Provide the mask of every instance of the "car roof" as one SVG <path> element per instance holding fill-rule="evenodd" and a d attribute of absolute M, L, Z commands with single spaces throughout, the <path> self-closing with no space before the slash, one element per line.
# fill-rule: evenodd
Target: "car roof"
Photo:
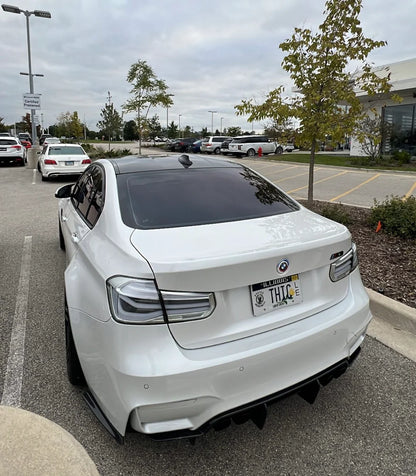
<path fill-rule="evenodd" d="M 52 143 L 47 143 L 48 146 L 59 147 L 74 147 L 74 146 L 83 148 L 82 147 L 80 144 L 66 143 L 60 143 L 62 142 L 57 143 L 51 142 Z"/>
<path fill-rule="evenodd" d="M 218 159 L 213 159 L 190 154 L 183 154 L 180 156 L 176 155 L 168 156 L 151 157 L 135 156 L 128 156 L 119 158 L 115 158 L 108 161 L 114 168 L 116 174 L 120 174 L 140 172 L 160 170 L 182 170 L 185 168 L 199 169 L 208 168 L 241 168 L 241 165 L 230 161 Z M 193 163 L 190 165 L 186 164 L 188 159 Z M 181 159 L 182 163 L 178 160 Z"/>

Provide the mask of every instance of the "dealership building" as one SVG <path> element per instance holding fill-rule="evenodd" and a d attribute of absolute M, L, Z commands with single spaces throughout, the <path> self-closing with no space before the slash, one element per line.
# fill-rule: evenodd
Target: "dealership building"
<path fill-rule="evenodd" d="M 384 122 L 389 125 L 383 134 L 382 149 L 382 154 L 389 154 L 397 150 L 403 150 L 408 151 L 411 155 L 416 156 L 416 59 L 410 59 L 375 68 L 374 71 L 381 75 L 386 76 L 390 71 L 390 81 L 392 88 L 389 94 L 375 96 L 368 96 L 365 92 L 361 91 L 357 93 L 369 115 L 373 115 L 372 110 L 376 110 Z M 360 155 L 365 155 L 358 141 L 352 138 L 351 145 L 350 154 L 355 156 Z M 397 102 L 391 99 L 392 92 L 398 95 L 402 98 L 402 102 Z"/>

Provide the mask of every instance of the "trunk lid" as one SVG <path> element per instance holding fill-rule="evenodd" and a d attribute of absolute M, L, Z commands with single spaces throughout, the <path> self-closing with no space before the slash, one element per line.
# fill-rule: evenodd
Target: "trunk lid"
<path fill-rule="evenodd" d="M 342 300 L 347 293 L 348 278 L 334 283 L 329 279 L 329 267 L 332 255 L 350 250 L 351 244 L 350 234 L 345 227 L 302 208 L 298 211 L 264 218 L 199 226 L 152 230 L 134 230 L 131 239 L 132 244 L 149 263 L 153 271 L 159 289 L 169 291 L 215 292 L 216 305 L 214 312 L 206 319 L 169 324 L 173 336 L 179 345 L 185 348 L 199 348 L 239 339 L 276 328 L 307 317 L 331 306 Z M 282 304 L 275 309 L 265 308 L 261 295 L 263 287 L 268 295 L 272 293 L 266 286 L 275 287 L 275 301 L 282 285 L 286 290 L 288 278 L 299 292 L 293 305 Z"/>

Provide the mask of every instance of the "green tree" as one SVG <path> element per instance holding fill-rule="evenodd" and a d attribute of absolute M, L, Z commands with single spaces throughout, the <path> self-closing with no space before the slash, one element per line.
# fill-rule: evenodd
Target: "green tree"
<path fill-rule="evenodd" d="M 0 117 L 0 132 L 8 132 L 8 128 L 7 127 L 4 123 L 4 118 L 2 117 Z"/>
<path fill-rule="evenodd" d="M 148 135 L 148 137 L 152 140 L 156 139 L 154 138 L 161 135 L 162 128 L 159 119 L 159 115 L 155 115 L 147 121 L 146 127 Z"/>
<path fill-rule="evenodd" d="M 168 129 L 167 130 L 168 138 L 173 139 L 174 139 L 177 137 L 178 131 L 178 126 L 172 121 L 169 125 Z"/>
<path fill-rule="evenodd" d="M 123 128 L 123 123 L 122 119 L 120 115 L 114 107 L 112 103 L 108 103 L 101 111 L 102 120 L 98 121 L 97 126 L 100 130 L 100 134 L 104 134 L 108 139 L 108 147 L 110 151 L 110 141 L 120 135 Z"/>
<path fill-rule="evenodd" d="M 124 139 L 127 140 L 138 140 L 139 136 L 136 123 L 134 120 L 130 120 L 125 123 L 124 128 Z"/>
<path fill-rule="evenodd" d="M 237 114 L 250 114 L 249 121 L 270 118 L 283 125 L 288 118 L 295 117 L 299 119 L 299 141 L 310 148 L 310 159 L 308 189 L 308 203 L 313 202 L 313 187 L 315 154 L 319 141 L 324 141 L 329 134 L 335 142 L 339 142 L 347 135 L 352 133 L 356 125 L 364 116 L 363 108 L 356 93 L 357 88 L 372 96 L 390 91 L 390 75 L 386 71 L 384 75 L 374 73 L 366 58 L 375 49 L 385 45 L 386 41 L 376 41 L 364 36 L 359 17 L 362 7 L 362 0 L 326 0 L 324 13 L 325 17 L 316 34 L 309 29 L 295 28 L 293 35 L 278 46 L 286 53 L 281 66 L 290 74 L 296 89 L 300 94 L 288 101 L 282 98 L 283 87 L 281 86 L 269 93 L 264 104 L 257 105 L 253 100 L 244 101 L 236 107 Z M 347 71 L 352 62 L 358 67 L 354 75 Z"/>
<path fill-rule="evenodd" d="M 243 134 L 242 133 L 241 127 L 237 126 L 231 126 L 229 127 L 224 129 L 224 134 L 225 134 L 232 137 L 238 136 Z"/>
<path fill-rule="evenodd" d="M 79 138 L 83 136 L 83 126 L 78 116 L 77 110 L 72 113 L 68 112 L 60 114 L 57 119 L 56 132 L 60 138 L 60 136 Z"/>
<path fill-rule="evenodd" d="M 126 112 L 133 112 L 137 113 L 137 121 L 139 133 L 139 154 L 141 154 L 141 148 L 143 120 L 146 121 L 150 108 L 159 106 L 166 107 L 173 106 L 172 95 L 167 93 L 168 87 L 164 80 L 158 78 L 145 60 L 139 60 L 130 67 L 127 77 L 127 80 L 132 86 L 130 93 L 132 97 L 126 101 L 123 107 Z"/>

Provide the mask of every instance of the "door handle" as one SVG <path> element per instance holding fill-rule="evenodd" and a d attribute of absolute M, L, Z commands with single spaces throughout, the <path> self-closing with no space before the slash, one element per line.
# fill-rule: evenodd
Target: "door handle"
<path fill-rule="evenodd" d="M 74 243 L 78 243 L 79 242 L 79 238 L 77 234 L 78 233 L 73 233 L 71 236 L 71 238 Z"/>
<path fill-rule="evenodd" d="M 62 216 L 62 221 L 65 222 L 69 219 L 65 216 Z"/>

